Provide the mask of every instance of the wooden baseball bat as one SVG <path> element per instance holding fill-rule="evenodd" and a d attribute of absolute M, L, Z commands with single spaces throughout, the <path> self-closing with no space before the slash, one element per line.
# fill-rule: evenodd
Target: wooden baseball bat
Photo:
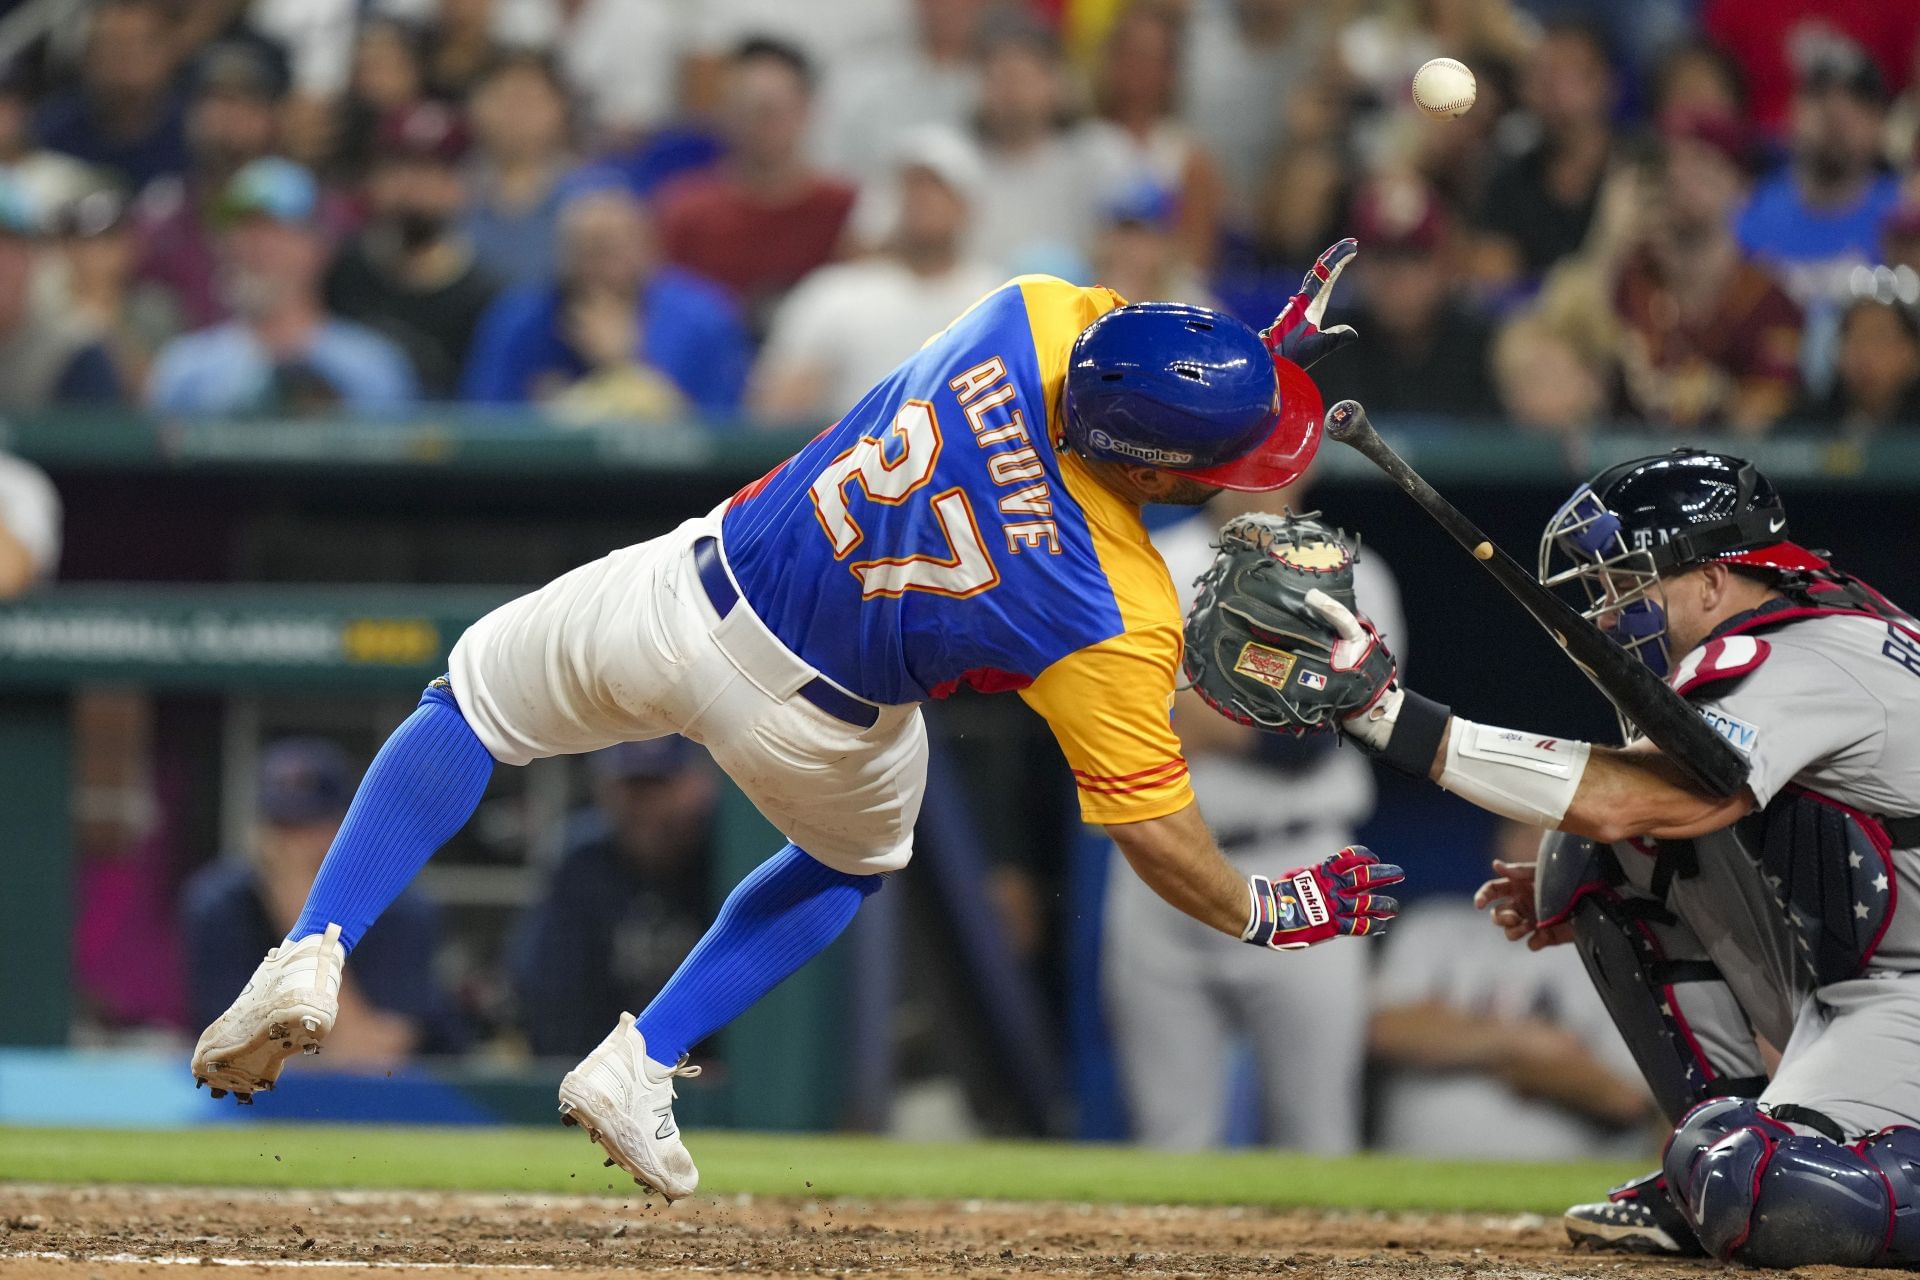
<path fill-rule="evenodd" d="M 1686 701 L 1648 668 L 1547 588 L 1492 541 L 1405 462 L 1375 431 L 1362 405 L 1349 398 L 1330 407 L 1325 418 L 1325 434 L 1368 457 L 1493 576 L 1552 637 L 1599 690 L 1654 744 L 1713 796 L 1730 796 L 1745 784 L 1748 768 L 1744 759 Z"/>

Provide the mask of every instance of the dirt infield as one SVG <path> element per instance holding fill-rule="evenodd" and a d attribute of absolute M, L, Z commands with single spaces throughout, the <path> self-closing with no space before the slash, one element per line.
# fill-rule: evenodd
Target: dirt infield
<path fill-rule="evenodd" d="M 1024 1277 L 1280 1275 L 1295 1280 L 1444 1277 L 1448 1280 L 1557 1280 L 1561 1277 L 1697 1280 L 1718 1270 L 1703 1264 L 1666 1264 L 1571 1252 L 1556 1225 L 1541 1220 L 989 1203 L 948 1204 L 695 1199 L 670 1208 L 637 1200 L 431 1194 L 262 1192 L 115 1187 L 63 1188 L 0 1185 L 0 1276 L 54 1279 L 169 1275 L 182 1265 L 220 1266 L 224 1274 L 269 1277 L 312 1268 L 334 1277 L 390 1280 L 397 1272 L 509 1274 L 548 1269 L 628 1280 L 698 1271 L 757 1276 L 1009 1276 Z M 1821 1280 L 1868 1274 L 1822 1268 Z"/>

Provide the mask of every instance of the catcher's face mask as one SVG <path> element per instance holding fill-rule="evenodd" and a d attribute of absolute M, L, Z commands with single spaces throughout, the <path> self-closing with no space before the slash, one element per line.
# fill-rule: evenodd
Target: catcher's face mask
<path fill-rule="evenodd" d="M 1651 551 L 1630 549 L 1621 522 L 1588 486 L 1583 486 L 1553 515 L 1540 542 L 1538 580 L 1551 589 L 1578 583 L 1581 595 L 1575 606 L 1613 640 L 1664 678 L 1670 669 L 1666 614 Z M 1621 726 L 1631 734 L 1631 729 L 1623 719 Z"/>

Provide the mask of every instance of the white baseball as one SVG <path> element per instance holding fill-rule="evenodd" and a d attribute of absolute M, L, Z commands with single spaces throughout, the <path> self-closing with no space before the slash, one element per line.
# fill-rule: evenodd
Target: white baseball
<path fill-rule="evenodd" d="M 1443 57 L 1430 60 L 1421 66 L 1415 74 L 1412 84 L 1412 100 L 1426 115 L 1436 118 L 1455 118 L 1463 115 L 1475 104 L 1477 93 L 1476 80 L 1472 71 L 1457 59 Z"/>

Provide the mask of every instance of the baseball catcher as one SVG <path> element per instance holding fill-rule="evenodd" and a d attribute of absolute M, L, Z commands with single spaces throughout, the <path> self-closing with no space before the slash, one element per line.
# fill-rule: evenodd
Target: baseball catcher
<path fill-rule="evenodd" d="M 1331 721 L 1390 766 L 1437 783 L 1492 812 L 1550 830 L 1533 865 L 1499 864 L 1477 899 L 1509 937 L 1535 948 L 1572 941 L 1674 1130 L 1659 1171 L 1565 1214 L 1571 1239 L 1603 1249 L 1712 1256 L 1759 1266 L 1920 1264 L 1920 919 L 1910 906 L 1920 881 L 1920 624 L 1871 588 L 1789 539 L 1786 513 L 1775 487 L 1745 459 L 1682 450 L 1614 466 L 1580 488 L 1549 522 L 1540 549 L 1540 580 L 1579 594 L 1585 614 L 1662 676 L 1749 762 L 1748 785 L 1731 797 L 1708 796 L 1627 725 L 1627 746 L 1615 748 L 1471 722 L 1399 685 L 1372 629 L 1335 590 L 1273 590 L 1274 570 L 1235 577 L 1243 540 L 1229 537 L 1212 574 L 1220 588 L 1187 619 L 1193 677 L 1228 715 L 1276 729 L 1306 729 Z M 1262 672 L 1296 658 L 1292 680 L 1228 679 L 1218 655 L 1254 647 Z M 1781 1050 L 1769 1074 L 1758 1042 Z"/>

